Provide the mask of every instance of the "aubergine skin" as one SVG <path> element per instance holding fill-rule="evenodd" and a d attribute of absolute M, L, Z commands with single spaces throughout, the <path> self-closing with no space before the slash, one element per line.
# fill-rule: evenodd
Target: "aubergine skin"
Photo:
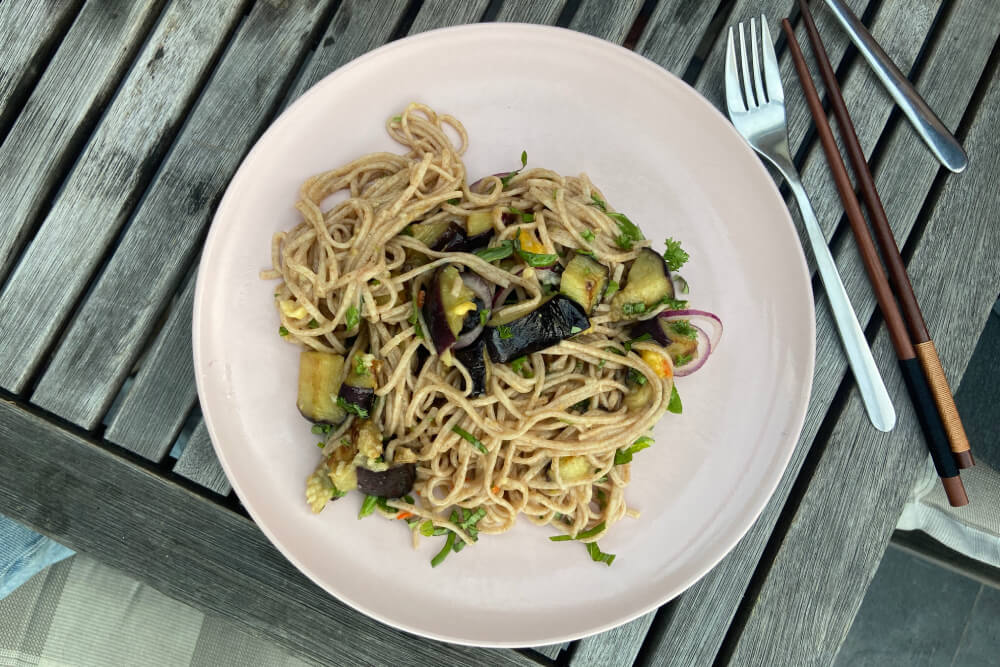
<path fill-rule="evenodd" d="M 342 384 L 338 395 L 348 403 L 356 405 L 363 410 L 370 412 L 374 404 L 375 394 L 372 388 L 356 387 L 346 383 Z"/>
<path fill-rule="evenodd" d="M 667 336 L 660 322 L 660 317 L 656 317 L 637 322 L 631 329 L 631 336 L 638 337 L 646 333 L 650 334 L 653 340 L 664 347 L 670 344 L 671 340 Z"/>
<path fill-rule="evenodd" d="M 562 295 L 556 295 L 528 314 L 503 326 L 497 327 L 487 327 L 484 336 L 491 360 L 495 363 L 507 363 L 521 356 L 546 349 L 589 328 L 590 324 L 588 317 L 580 306 L 570 299 Z M 509 332 L 509 337 L 501 338 L 500 331 Z"/>
<path fill-rule="evenodd" d="M 427 325 L 430 338 L 439 354 L 443 353 L 454 345 L 456 337 L 448 325 L 444 304 L 441 294 L 440 270 L 439 269 L 426 292 L 425 302 L 422 311 L 423 317 Z"/>
<path fill-rule="evenodd" d="M 376 472 L 359 465 L 356 470 L 358 486 L 359 491 L 368 495 L 390 498 L 398 498 L 406 494 L 411 490 L 416 478 L 416 463 L 410 463 L 391 465 L 386 471 Z"/>
<path fill-rule="evenodd" d="M 486 345 L 485 336 L 481 335 L 474 343 L 465 348 L 454 352 L 455 357 L 468 371 L 472 380 L 472 390 L 470 396 L 475 398 L 482 395 L 486 392 L 487 372 L 485 355 Z"/>
<path fill-rule="evenodd" d="M 460 226 L 452 222 L 446 230 L 437 240 L 431 249 L 440 252 L 446 252 L 457 251 L 464 247 L 467 241 L 465 230 Z"/>

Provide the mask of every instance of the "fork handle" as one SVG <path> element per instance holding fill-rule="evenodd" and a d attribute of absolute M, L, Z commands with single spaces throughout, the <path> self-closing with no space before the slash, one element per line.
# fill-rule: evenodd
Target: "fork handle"
<path fill-rule="evenodd" d="M 891 431 L 895 424 L 896 417 L 893 405 L 852 306 L 819 223 L 797 173 L 787 171 L 778 165 L 797 201 L 817 265 L 849 364 L 856 379 L 865 408 L 873 425 L 881 431 Z"/>

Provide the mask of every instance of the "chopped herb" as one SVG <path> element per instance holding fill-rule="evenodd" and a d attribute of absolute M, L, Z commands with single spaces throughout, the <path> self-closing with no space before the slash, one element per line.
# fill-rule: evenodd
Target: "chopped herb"
<path fill-rule="evenodd" d="M 614 561 L 616 556 L 613 554 L 605 553 L 601 551 L 596 542 L 591 542 L 586 545 L 589 553 L 593 561 L 598 562 L 604 562 L 610 567 Z"/>
<path fill-rule="evenodd" d="M 379 280 L 375 279 L 371 279 L 370 282 L 372 286 L 378 286 L 381 284 Z"/>
<path fill-rule="evenodd" d="M 646 305 L 642 302 L 625 303 L 622 308 L 623 314 L 627 316 L 631 316 L 641 314 L 646 311 Z"/>
<path fill-rule="evenodd" d="M 689 259 L 689 255 L 681 247 L 680 242 L 668 237 L 665 241 L 666 248 L 663 256 L 670 271 L 675 271 L 680 269 Z"/>
<path fill-rule="evenodd" d="M 491 309 L 483 309 L 479 311 L 479 317 L 480 325 L 484 326 L 488 320 L 491 314 Z"/>
<path fill-rule="evenodd" d="M 503 187 L 507 186 L 512 178 L 522 171 L 520 169 L 515 171 L 510 172 L 505 176 L 501 178 L 501 180 Z M 527 156 L 526 151 L 522 151 L 521 158 L 522 169 L 526 166 L 527 160 Z"/>
<path fill-rule="evenodd" d="M 534 222 L 535 218 L 533 214 L 524 212 L 512 206 L 508 207 L 508 211 L 520 217 L 521 221 L 525 223 L 529 223 Z"/>
<path fill-rule="evenodd" d="M 406 496 L 403 496 L 403 501 L 407 503 L 412 505 L 415 502 L 412 496 L 408 495 L 404 495 Z"/>
<path fill-rule="evenodd" d="M 350 447 L 351 443 L 350 439 L 346 437 L 342 437 L 340 441 L 340 446 L 346 446 Z"/>
<path fill-rule="evenodd" d="M 581 234 L 581 235 L 586 241 L 591 242 L 595 239 L 595 235 L 593 231 L 589 229 L 585 229 Z"/>
<path fill-rule="evenodd" d="M 627 448 L 620 449 L 616 451 L 614 461 L 615 465 L 620 465 L 631 462 L 634 454 L 647 448 L 653 443 L 653 439 L 648 436 L 642 436 Z"/>
<path fill-rule="evenodd" d="M 616 238 L 616 244 L 624 250 L 631 250 L 632 246 L 634 242 L 644 240 L 644 237 L 638 227 L 623 213 L 606 213 L 609 217 L 617 222 L 621 235 Z"/>
<path fill-rule="evenodd" d="M 647 378 L 641 373 L 635 369 L 629 369 L 628 376 L 628 381 L 637 385 L 642 386 L 646 384 Z"/>
<path fill-rule="evenodd" d="M 454 532 L 448 531 L 448 536 L 443 547 L 431 561 L 432 567 L 436 567 L 441 564 L 452 550 L 456 539 L 456 535 Z"/>
<path fill-rule="evenodd" d="M 458 197 L 460 198 L 455 198 L 448 200 L 447 201 L 448 204 L 452 205 L 456 205 L 460 203 L 462 198 Z"/>
<path fill-rule="evenodd" d="M 289 331 L 284 325 L 280 326 L 278 331 L 280 336 L 284 337 L 289 335 Z"/>
<path fill-rule="evenodd" d="M 582 328 L 575 325 L 571 327 L 570 333 L 572 334 L 576 334 L 582 332 L 583 330 Z"/>
<path fill-rule="evenodd" d="M 421 534 L 426 537 L 431 537 L 434 533 L 435 527 L 432 521 L 426 520 L 420 524 L 419 530 Z"/>
<path fill-rule="evenodd" d="M 457 425 L 455 425 L 451 430 L 467 441 L 479 451 L 483 454 L 488 454 L 489 452 L 487 448 L 483 445 L 481 441 L 474 436 Z"/>
<path fill-rule="evenodd" d="M 486 262 L 492 262 L 509 257 L 513 252 L 513 243 L 510 241 L 503 241 L 500 245 L 479 250 L 473 253 Z"/>
<path fill-rule="evenodd" d="M 601 359 L 597 367 L 603 369 L 605 366 L 607 362 L 607 360 L 605 359 Z"/>
<path fill-rule="evenodd" d="M 590 399 L 584 399 L 571 406 L 571 409 L 582 413 L 588 411 L 590 404 Z"/>
<path fill-rule="evenodd" d="M 345 323 L 347 331 L 352 330 L 357 327 L 360 321 L 360 316 L 357 306 L 352 305 L 346 310 Z"/>
<path fill-rule="evenodd" d="M 679 300 L 668 297 L 664 297 L 660 303 L 667 306 L 667 310 L 673 311 L 686 309 L 688 305 L 688 301 L 684 300 Z"/>
<path fill-rule="evenodd" d="M 624 345 L 626 352 L 630 351 L 633 344 L 650 340 L 652 339 L 651 333 L 646 332 L 625 342 Z"/>
<path fill-rule="evenodd" d="M 522 356 L 515 359 L 511 362 L 511 366 L 512 370 L 526 378 L 530 379 L 534 377 L 533 371 L 524 368 L 527 358 L 526 356 Z"/>
<path fill-rule="evenodd" d="M 575 249 L 576 254 L 583 255 L 591 257 L 595 257 L 595 253 L 591 250 L 576 248 L 578 249 Z"/>
<path fill-rule="evenodd" d="M 627 353 L 622 351 L 621 350 L 617 348 L 612 346 L 607 346 L 609 347 L 605 347 L 605 351 L 607 351 L 611 353 L 617 354 L 621 356 L 626 356 Z"/>
<path fill-rule="evenodd" d="M 670 413 L 678 414 L 682 414 L 682 403 L 676 388 L 676 386 L 672 386 L 671 394 L 667 409 Z"/>
<path fill-rule="evenodd" d="M 551 536 L 549 539 L 552 541 L 565 541 L 587 539 L 600 534 L 606 529 L 606 523 L 602 521 L 591 529 L 578 533 L 575 538 L 568 535 Z"/>
<path fill-rule="evenodd" d="M 354 356 L 354 373 L 359 376 L 368 375 L 368 368 L 365 362 L 364 356 L 359 354 Z"/>
<path fill-rule="evenodd" d="M 486 511 L 482 508 L 478 508 L 473 512 L 459 524 L 461 528 L 469 534 L 474 540 L 478 532 L 477 525 L 480 520 L 486 516 Z"/>
<path fill-rule="evenodd" d="M 674 358 L 674 365 L 678 367 L 683 366 L 692 361 L 693 356 L 690 354 L 683 353 Z"/>
<path fill-rule="evenodd" d="M 522 168 L 526 166 L 527 160 L 527 155 L 526 150 L 523 150 L 521 156 L 521 160 Z"/>
<path fill-rule="evenodd" d="M 519 241 L 514 240 L 513 244 L 514 248 L 519 256 L 530 266 L 540 268 L 550 266 L 558 261 L 558 256 L 555 254 L 542 254 L 529 252 L 522 249 Z"/>
<path fill-rule="evenodd" d="M 332 485 L 331 490 L 331 499 L 337 499 L 346 495 L 346 491 L 341 491 L 334 485 Z"/>
<path fill-rule="evenodd" d="M 354 403 L 346 401 L 342 396 L 337 396 L 337 405 L 347 412 L 355 415 L 363 419 L 368 418 L 369 414 L 367 410 Z"/>
<path fill-rule="evenodd" d="M 420 324 L 418 311 L 417 302 L 413 300 L 412 305 L 412 312 L 407 321 L 415 327 L 415 335 L 419 338 L 423 338 L 422 328 Z"/>
<path fill-rule="evenodd" d="M 606 506 L 607 502 L 607 496 L 605 492 L 601 489 L 597 489 L 595 493 L 598 503 L 602 509 Z"/>
<path fill-rule="evenodd" d="M 605 212 L 607 211 L 606 203 L 602 200 L 595 194 L 592 192 L 590 196 L 592 201 L 591 205 L 593 205 Z"/>
<path fill-rule="evenodd" d="M 311 429 L 311 432 L 316 435 L 322 435 L 327 434 L 331 431 L 332 427 L 330 424 L 314 424 Z"/>
<path fill-rule="evenodd" d="M 365 518 L 373 513 L 378 501 L 378 496 L 367 495 L 361 506 L 358 516 L 359 519 Z"/>
<path fill-rule="evenodd" d="M 619 289 L 619 283 L 613 280 L 608 283 L 604 296 L 605 300 L 610 300 L 613 296 Z"/>
<path fill-rule="evenodd" d="M 313 329 L 317 328 L 320 326 L 318 322 L 318 321 L 313 318 L 309 322 L 307 326 L 309 327 L 307 328 Z"/>
<path fill-rule="evenodd" d="M 393 116 L 391 120 L 395 122 L 401 122 L 402 118 L 402 116 L 398 115 L 397 116 Z"/>
<path fill-rule="evenodd" d="M 693 340 L 697 339 L 697 330 L 692 326 L 688 320 L 678 320 L 671 323 L 670 327 L 672 331 L 683 337 Z"/>
<path fill-rule="evenodd" d="M 326 443 L 322 441 L 318 441 L 320 442 L 317 442 L 317 447 L 321 449 L 323 449 L 324 448 Z"/>
<path fill-rule="evenodd" d="M 513 334 L 509 326 L 505 325 L 501 325 L 497 328 L 498 330 L 499 338 L 504 339 L 508 339 L 513 337 Z"/>
<path fill-rule="evenodd" d="M 387 513 L 396 513 L 396 510 L 388 505 L 386 498 L 382 497 L 377 497 L 376 504 L 378 508 Z"/>
<path fill-rule="evenodd" d="M 689 294 L 689 285 L 687 281 L 682 276 L 674 274 L 673 278 L 678 287 L 679 291 L 683 294 Z"/>

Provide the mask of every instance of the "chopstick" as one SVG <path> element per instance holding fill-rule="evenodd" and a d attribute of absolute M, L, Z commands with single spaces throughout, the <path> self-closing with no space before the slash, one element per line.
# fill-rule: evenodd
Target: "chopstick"
<path fill-rule="evenodd" d="M 804 58 L 790 23 L 786 18 L 781 22 L 788 41 L 789 49 L 825 154 L 859 248 L 860 254 L 884 318 L 908 390 L 935 466 L 951 506 L 967 505 L 968 499 L 929 385 L 918 360 L 897 303 L 890 287 L 849 177 Z"/>
<path fill-rule="evenodd" d="M 929 333 L 869 168 L 828 57 L 806 1 L 798 0 L 805 27 L 852 165 L 893 286 L 909 328 L 917 355 L 928 381 L 948 438 L 951 451 L 959 468 L 967 468 L 974 465 L 970 445 L 934 344 Z"/>

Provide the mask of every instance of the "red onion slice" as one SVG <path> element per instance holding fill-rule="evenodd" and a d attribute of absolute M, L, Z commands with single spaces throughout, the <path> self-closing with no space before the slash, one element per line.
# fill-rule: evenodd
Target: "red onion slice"
<path fill-rule="evenodd" d="M 721 319 L 713 313 L 707 311 L 690 309 L 682 310 L 670 310 L 661 312 L 659 317 L 667 321 L 689 320 L 692 325 L 706 333 L 710 341 L 712 350 L 717 347 L 721 339 L 723 332 L 723 325 Z"/>
<path fill-rule="evenodd" d="M 466 348 L 474 343 L 485 328 L 485 324 L 479 324 L 473 329 L 458 337 L 453 347 L 456 351 Z"/>
<path fill-rule="evenodd" d="M 491 176 L 487 176 L 479 179 L 473 183 L 469 186 L 469 190 L 478 194 L 487 194 L 485 193 L 480 193 L 477 189 L 482 183 L 485 179 Z M 501 172 L 495 173 L 491 175 L 502 179 L 510 174 L 512 172 L 507 171 L 505 172 Z"/>
<path fill-rule="evenodd" d="M 690 375 L 698 370 L 705 364 L 713 349 L 709 336 L 705 331 L 696 325 L 692 325 L 696 332 L 698 346 L 696 355 L 694 359 L 686 364 L 674 367 L 674 377 L 684 377 Z"/>
<path fill-rule="evenodd" d="M 484 305 L 488 304 L 492 304 L 493 296 L 493 286 L 480 276 L 470 271 L 466 271 L 461 274 L 463 282 Z M 454 345 L 454 350 L 460 350 L 474 343 L 484 329 L 484 324 L 481 323 L 473 329 L 458 337 Z"/>

